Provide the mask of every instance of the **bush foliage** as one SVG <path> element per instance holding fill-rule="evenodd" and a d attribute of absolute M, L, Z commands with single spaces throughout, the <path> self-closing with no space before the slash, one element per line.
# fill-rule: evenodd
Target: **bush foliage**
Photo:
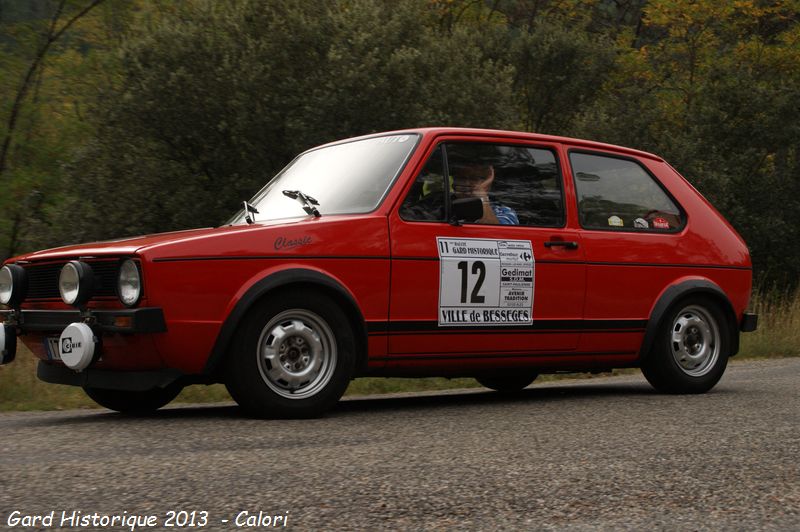
<path fill-rule="evenodd" d="M 800 273 L 800 159 L 800 33 L 798 1 L 634 0 L 303 0 L 151 2 L 140 1 L 36 0 L 28 3 L 0 0 L 0 112 L 2 140 L 9 140 L 6 160 L 0 167 L 0 258 L 43 246 L 218 224 L 301 150 L 323 142 L 377 131 L 432 125 L 504 128 L 583 137 L 650 150 L 664 156 L 722 211 L 748 241 L 760 281 L 793 287 Z M 74 22 L 53 42 L 47 38 L 75 17 Z"/>

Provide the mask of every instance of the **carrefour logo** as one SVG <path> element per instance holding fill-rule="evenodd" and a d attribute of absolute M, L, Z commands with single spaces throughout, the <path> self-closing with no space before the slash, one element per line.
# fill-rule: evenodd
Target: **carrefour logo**
<path fill-rule="evenodd" d="M 72 337 L 66 337 L 62 339 L 61 352 L 67 354 L 72 353 L 73 349 L 80 349 L 83 343 L 79 342 L 73 342 Z"/>

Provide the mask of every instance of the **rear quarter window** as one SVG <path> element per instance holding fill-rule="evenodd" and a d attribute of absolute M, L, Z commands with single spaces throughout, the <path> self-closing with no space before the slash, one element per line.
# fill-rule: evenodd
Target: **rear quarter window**
<path fill-rule="evenodd" d="M 665 190 L 641 164 L 630 159 L 598 154 L 573 151 L 569 154 L 576 187 L 579 218 L 582 227 L 590 229 L 617 230 L 643 232 L 668 232 L 680 230 L 685 223 L 685 214 Z"/>

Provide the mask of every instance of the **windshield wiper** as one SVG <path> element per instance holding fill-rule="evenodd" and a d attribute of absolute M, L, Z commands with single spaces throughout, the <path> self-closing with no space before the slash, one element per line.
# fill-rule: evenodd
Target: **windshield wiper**
<path fill-rule="evenodd" d="M 309 196 L 298 190 L 283 190 L 282 193 L 289 198 L 295 199 L 301 202 L 304 210 L 307 214 L 311 214 L 319 218 L 321 215 L 319 211 L 315 206 L 320 204 L 317 200 L 310 196 Z"/>
<path fill-rule="evenodd" d="M 255 214 L 259 214 L 259 211 L 247 201 L 243 201 L 243 205 L 245 217 L 245 221 L 249 224 L 253 224 L 255 221 L 255 216 L 251 217 L 249 213 Z"/>

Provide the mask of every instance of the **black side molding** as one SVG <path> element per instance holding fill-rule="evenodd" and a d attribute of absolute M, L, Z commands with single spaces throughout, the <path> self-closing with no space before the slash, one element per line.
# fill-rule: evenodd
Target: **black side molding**
<path fill-rule="evenodd" d="M 758 324 L 758 314 L 745 312 L 743 316 L 742 320 L 740 324 L 740 332 L 753 332 L 757 330 Z"/>

